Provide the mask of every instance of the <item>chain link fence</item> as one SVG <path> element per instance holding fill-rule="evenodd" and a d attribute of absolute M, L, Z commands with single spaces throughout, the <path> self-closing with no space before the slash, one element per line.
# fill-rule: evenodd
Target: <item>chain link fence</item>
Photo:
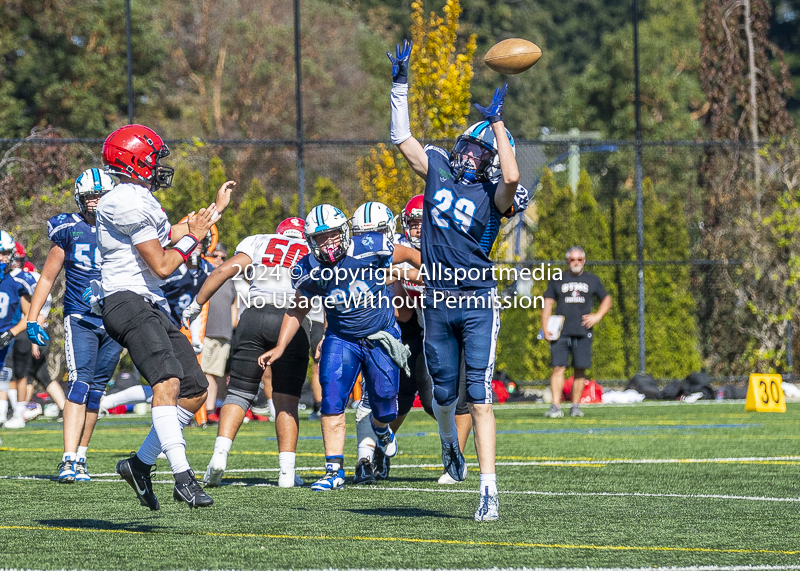
<path fill-rule="evenodd" d="M 612 295 L 614 307 L 597 331 L 595 349 L 601 363 L 591 373 L 600 381 L 621 382 L 640 370 L 640 351 L 644 351 L 645 370 L 661 381 L 682 377 L 695 370 L 705 370 L 718 381 L 740 380 L 755 369 L 796 375 L 794 356 L 800 348 L 792 336 L 792 322 L 787 317 L 794 290 L 777 291 L 789 280 L 781 273 L 789 260 L 779 252 L 770 259 L 752 231 L 754 214 L 774 209 L 780 185 L 770 181 L 770 164 L 765 162 L 762 186 L 753 190 L 752 150 L 742 145 L 704 142 L 649 142 L 642 145 L 644 243 L 642 262 L 637 261 L 635 147 L 632 141 L 567 140 L 549 141 L 518 139 L 515 144 L 522 182 L 535 196 L 528 211 L 504 224 L 494 256 L 499 268 L 563 268 L 563 252 L 576 243 L 587 249 L 587 269 L 597 274 Z M 295 141 L 236 141 L 169 141 L 173 154 L 165 161 L 177 167 L 176 177 L 193 177 L 198 189 L 184 183 L 180 190 L 201 205 L 211 171 L 222 167 L 226 177 L 239 181 L 235 206 L 256 191 L 270 204 L 280 198 L 281 215 L 303 214 L 323 192 L 336 192 L 351 213 L 371 188 L 361 175 L 368 156 L 384 141 L 305 141 L 301 148 Z M 63 139 L 57 131 L 45 131 L 25 140 L 0 140 L 0 224 L 27 246 L 32 261 L 41 268 L 49 247 L 43 223 L 55 213 L 75 210 L 70 191 L 75 174 L 99 163 L 101 140 Z M 542 352 L 535 339 L 540 313 L 531 309 L 528 318 L 532 335 L 513 347 L 501 342 L 498 362 L 510 361 L 509 351 Z M 272 219 L 251 209 L 239 211 L 239 232 L 273 232 Z M 506 279 L 499 284 L 505 295 L 540 296 L 547 281 Z M 528 367 L 522 382 L 543 381 L 549 374 L 545 357 L 540 364 Z M 398 205 L 423 188 L 421 179 L 414 188 L 396 188 L 392 195 Z M 560 218 L 573 220 L 570 230 L 554 231 Z M 55 369 L 64 370 L 57 348 L 51 353 Z M 764 289 L 763 272 L 774 272 L 777 277 Z M 637 283 L 641 269 L 645 296 L 640 300 Z M 52 325 L 56 346 L 62 343 L 58 324 Z M 587 188 L 595 205 L 580 202 Z M 552 199 L 557 193 L 565 209 L 562 213 Z M 644 331 L 639 326 L 639 309 L 644 310 Z"/>

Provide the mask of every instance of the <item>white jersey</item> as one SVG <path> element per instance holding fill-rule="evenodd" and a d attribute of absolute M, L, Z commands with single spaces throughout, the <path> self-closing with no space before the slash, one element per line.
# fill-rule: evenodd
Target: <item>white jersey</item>
<path fill-rule="evenodd" d="M 125 290 L 139 294 L 155 303 L 168 307 L 159 286 L 164 282 L 154 274 L 135 248 L 139 244 L 155 239 L 165 248 L 169 243 L 171 227 L 166 214 L 157 200 L 146 187 L 123 182 L 102 197 L 98 203 L 96 214 L 98 234 L 98 243 L 102 258 L 99 298 L 107 297 L 116 292 Z"/>
<path fill-rule="evenodd" d="M 260 304 L 265 303 L 287 308 L 296 294 L 291 282 L 291 270 L 301 258 L 308 254 L 309 250 L 306 240 L 275 234 L 258 234 L 246 238 L 236 247 L 236 253 L 243 253 L 251 259 L 251 265 L 242 269 L 233 280 L 247 280 L 251 284 L 248 292 L 250 305 L 256 302 Z"/>

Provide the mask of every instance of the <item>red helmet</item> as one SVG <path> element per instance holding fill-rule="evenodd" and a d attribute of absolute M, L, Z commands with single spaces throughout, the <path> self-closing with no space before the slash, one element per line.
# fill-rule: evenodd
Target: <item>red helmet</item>
<path fill-rule="evenodd" d="M 411 198 L 401 212 L 401 220 L 405 237 L 415 248 L 419 249 L 421 246 L 421 242 L 420 237 L 412 237 L 410 234 L 410 227 L 409 225 L 412 219 L 419 219 L 421 222 L 423 211 L 424 195 L 420 194 Z"/>
<path fill-rule="evenodd" d="M 108 173 L 117 176 L 124 176 L 150 184 L 151 191 L 170 187 L 174 172 L 173 168 L 160 165 L 159 160 L 169 155 L 169 149 L 160 136 L 151 129 L 142 125 L 133 124 L 122 127 L 111 133 L 104 142 L 102 150 L 103 158 Z"/>
<path fill-rule="evenodd" d="M 303 239 L 305 239 L 305 235 L 304 231 L 305 227 L 305 222 L 303 219 L 296 217 L 291 217 L 282 221 L 276 228 L 276 233 L 289 237 Z"/>

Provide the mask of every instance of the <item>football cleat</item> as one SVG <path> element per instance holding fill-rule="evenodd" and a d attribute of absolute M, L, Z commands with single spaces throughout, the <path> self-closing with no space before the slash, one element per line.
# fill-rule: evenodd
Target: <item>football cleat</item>
<path fill-rule="evenodd" d="M 23 413 L 23 418 L 26 422 L 34 420 L 43 414 L 43 409 L 42 404 L 35 403 L 29 403 Z"/>
<path fill-rule="evenodd" d="M 202 483 L 206 486 L 211 487 L 219 487 L 226 468 L 227 460 L 227 455 L 215 453 L 212 458 L 202 479 Z"/>
<path fill-rule="evenodd" d="M 438 484 L 447 485 L 459 484 L 461 482 L 453 479 L 448 472 L 445 471 L 439 478 L 437 482 Z"/>
<path fill-rule="evenodd" d="M 584 415 L 579 406 L 579 405 L 576 404 L 571 406 L 570 415 L 572 417 L 583 417 Z"/>
<path fill-rule="evenodd" d="M 390 468 L 390 459 L 386 456 L 381 448 L 376 447 L 373 460 L 372 466 L 376 481 L 377 480 L 384 480 L 388 479 Z"/>
<path fill-rule="evenodd" d="M 363 484 L 368 485 L 376 482 L 376 478 L 374 473 L 372 464 L 368 458 L 361 458 L 358 462 L 355 468 L 355 473 L 353 481 L 353 484 L 358 485 Z"/>
<path fill-rule="evenodd" d="M 467 475 L 467 468 L 465 458 L 460 450 L 458 442 L 446 443 L 442 440 L 442 460 L 445 471 L 455 482 L 460 482 L 466 479 Z"/>
<path fill-rule="evenodd" d="M 25 428 L 25 419 L 20 415 L 16 414 L 6 421 L 4 428 L 9 429 L 20 429 Z"/>
<path fill-rule="evenodd" d="M 375 432 L 377 439 L 376 446 L 382 450 L 386 457 L 390 458 L 395 456 L 398 450 L 396 437 L 391 428 L 388 428 L 386 432 L 382 433 Z"/>
<path fill-rule="evenodd" d="M 560 406 L 553 404 L 547 412 L 543 415 L 548 418 L 559 418 L 563 417 L 563 412 Z"/>
<path fill-rule="evenodd" d="M 340 468 L 336 471 L 328 464 L 325 476 L 313 484 L 310 488 L 314 491 L 325 491 L 340 490 L 344 488 L 345 479 L 344 478 L 344 470 Z"/>
<path fill-rule="evenodd" d="M 160 505 L 153 491 L 151 477 L 151 472 L 155 470 L 155 466 L 152 466 L 150 470 L 141 472 L 134 469 L 132 460 L 134 453 L 130 458 L 119 461 L 116 467 L 116 473 L 120 475 L 134 490 L 139 500 L 141 505 L 147 507 L 153 511 L 160 510 Z"/>
<path fill-rule="evenodd" d="M 73 483 L 76 481 L 76 477 L 75 462 L 72 460 L 63 460 L 59 465 L 58 483 Z"/>
<path fill-rule="evenodd" d="M 301 487 L 304 485 L 304 481 L 293 470 L 290 472 L 286 472 L 282 471 L 279 473 L 278 484 L 279 487 L 284 488 Z"/>
<path fill-rule="evenodd" d="M 91 481 L 91 477 L 88 473 L 87 465 L 86 464 L 86 460 L 80 458 L 74 463 L 75 477 L 75 481 L 80 482 L 87 482 Z"/>
<path fill-rule="evenodd" d="M 498 494 L 481 493 L 480 498 L 480 503 L 478 508 L 474 515 L 475 521 L 494 521 L 499 519 L 498 506 L 499 508 Z"/>
<path fill-rule="evenodd" d="M 197 481 L 192 470 L 189 470 L 185 473 L 188 474 L 188 480 L 181 483 L 176 482 L 173 493 L 173 499 L 178 502 L 185 502 L 190 508 L 209 507 L 213 504 L 213 500 L 203 489 Z"/>

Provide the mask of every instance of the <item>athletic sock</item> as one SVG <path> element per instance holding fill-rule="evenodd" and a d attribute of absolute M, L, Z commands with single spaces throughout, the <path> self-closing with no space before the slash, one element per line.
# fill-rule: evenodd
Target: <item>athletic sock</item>
<path fill-rule="evenodd" d="M 161 444 L 161 448 L 167 457 L 174 475 L 190 470 L 190 466 L 186 456 L 185 441 L 182 435 L 182 427 L 178 417 L 178 406 L 154 406 L 152 412 L 153 426 Z"/>
<path fill-rule="evenodd" d="M 0 423 L 6 422 L 5 421 L 7 417 L 9 402 L 8 400 L 0 400 Z"/>
<path fill-rule="evenodd" d="M 27 408 L 28 401 L 18 401 L 17 404 L 15 411 L 15 414 L 21 418 L 24 418 L 24 414 Z"/>
<path fill-rule="evenodd" d="M 76 452 L 65 452 L 62 457 L 62 461 L 64 462 L 69 461 L 74 461 L 76 458 Z"/>
<path fill-rule="evenodd" d="M 154 426 L 150 431 L 137 452 L 136 456 L 146 465 L 151 466 L 155 464 L 158 457 L 162 450 L 162 445 Z M 181 406 L 177 406 L 177 415 L 181 430 L 187 426 L 193 417 L 192 413 Z"/>
<path fill-rule="evenodd" d="M 87 455 L 88 451 L 88 447 L 80 446 L 79 446 L 77 450 L 77 453 L 76 458 L 85 462 Z"/>
<path fill-rule="evenodd" d="M 358 461 L 365 458 L 372 462 L 376 445 L 375 437 L 369 413 L 365 414 L 360 419 L 361 409 L 357 411 L 356 433 L 358 444 Z"/>
<path fill-rule="evenodd" d="M 232 440 L 228 438 L 218 436 L 215 441 L 214 450 L 214 454 L 224 454 L 226 457 L 230 451 L 232 447 Z M 280 453 L 279 456 L 280 459 Z"/>
<path fill-rule="evenodd" d="M 480 492 L 483 494 L 493 495 L 498 493 L 496 482 L 496 473 L 488 474 L 480 473 Z"/>
<path fill-rule="evenodd" d="M 269 415 L 274 419 L 276 419 L 276 410 L 274 404 L 273 399 L 269 399 L 267 400 L 267 404 L 269 411 Z"/>
<path fill-rule="evenodd" d="M 326 456 L 326 471 L 337 471 L 342 469 L 344 458 L 343 454 L 339 456 Z"/>
<path fill-rule="evenodd" d="M 319 413 L 321 409 L 321 402 L 317 401 L 315 401 L 313 405 L 313 412 L 315 413 Z"/>
<path fill-rule="evenodd" d="M 105 410 L 124 404 L 133 404 L 143 402 L 151 403 L 153 394 L 152 387 L 145 385 L 137 385 L 126 389 L 122 391 L 105 396 L 101 400 L 102 404 L 101 408 Z"/>
<path fill-rule="evenodd" d="M 455 413 L 456 403 L 455 401 L 449 405 L 444 406 L 437 403 L 435 398 L 432 403 L 434 414 L 439 426 L 439 430 L 441 438 L 444 442 L 449 444 L 458 441 L 458 435 L 455 420 Z"/>
<path fill-rule="evenodd" d="M 281 473 L 288 473 L 295 471 L 296 452 L 279 452 L 279 465 Z"/>
<path fill-rule="evenodd" d="M 8 401 L 12 414 L 16 414 L 18 391 L 15 389 L 10 389 L 7 391 L 8 397 Z"/>

